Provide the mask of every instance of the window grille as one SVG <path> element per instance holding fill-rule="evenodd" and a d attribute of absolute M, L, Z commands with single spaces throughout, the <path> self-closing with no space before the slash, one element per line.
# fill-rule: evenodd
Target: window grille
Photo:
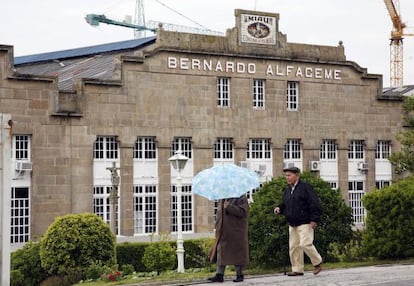
<path fill-rule="evenodd" d="M 134 158 L 137 159 L 143 159 L 141 160 L 150 159 L 156 159 L 157 157 L 155 137 L 138 137 L 135 143 L 134 150 Z"/>
<path fill-rule="evenodd" d="M 134 187 L 134 234 L 146 234 L 157 233 L 157 189 L 155 185 L 139 185 Z"/>
<path fill-rule="evenodd" d="M 320 148 L 320 159 L 323 160 L 335 160 L 337 157 L 337 145 L 335 141 L 336 140 L 327 139 L 325 140 L 323 140 L 321 145 Z"/>
<path fill-rule="evenodd" d="M 265 107 L 265 81 L 263 80 L 259 80 L 255 79 L 254 81 L 253 79 L 253 108 L 258 109 L 264 109 Z"/>
<path fill-rule="evenodd" d="M 301 159 L 301 147 L 300 140 L 298 139 L 288 139 L 287 142 L 284 147 L 284 159 Z"/>
<path fill-rule="evenodd" d="M 217 138 L 216 142 L 214 144 L 214 159 L 220 159 L 222 160 L 233 159 L 233 146 L 232 139 L 230 138 Z"/>
<path fill-rule="evenodd" d="M 230 79 L 228 78 L 218 78 L 217 81 L 217 106 L 220 107 L 229 107 L 230 105 Z"/>
<path fill-rule="evenodd" d="M 193 231 L 193 203 L 191 189 L 191 185 L 183 185 L 181 195 L 182 217 L 182 232 L 189 232 Z M 171 232 L 177 232 L 177 196 L 176 194 L 177 190 L 177 186 L 173 185 L 171 192 Z"/>
<path fill-rule="evenodd" d="M 249 159 L 270 159 L 271 157 L 271 152 L 270 139 L 250 139 L 247 146 L 246 154 L 246 158 Z"/>
<path fill-rule="evenodd" d="M 25 243 L 29 241 L 30 237 L 30 210 L 29 187 L 13 187 L 11 190 L 11 227 L 10 240 L 11 244 L 20 243 Z"/>
<path fill-rule="evenodd" d="M 286 100 L 287 106 L 287 110 L 290 111 L 294 111 L 298 110 L 299 92 L 299 84 L 298 82 L 288 81 L 287 84 L 287 102 Z"/>
<path fill-rule="evenodd" d="M 349 184 L 349 206 L 350 206 L 352 210 L 353 222 L 357 224 L 364 223 L 365 213 L 365 209 L 362 202 L 362 199 L 365 193 L 364 186 L 364 182 L 362 181 L 350 181 Z"/>

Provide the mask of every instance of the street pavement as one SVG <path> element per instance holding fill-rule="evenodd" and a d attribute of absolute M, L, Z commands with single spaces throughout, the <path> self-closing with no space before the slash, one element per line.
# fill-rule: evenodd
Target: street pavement
<path fill-rule="evenodd" d="M 390 264 L 384 265 L 336 269 L 325 269 L 317 275 L 313 275 L 311 271 L 305 272 L 304 276 L 289 277 L 282 273 L 278 273 L 274 275 L 246 276 L 243 282 L 237 283 L 233 283 L 234 276 L 225 276 L 225 281 L 222 283 L 212 283 L 206 280 L 197 282 L 188 283 L 164 284 L 165 285 L 185 285 L 210 286 L 214 285 L 253 286 L 271 285 L 290 286 L 360 286 L 365 285 L 388 286 L 410 286 L 414 285 L 414 264 Z"/>

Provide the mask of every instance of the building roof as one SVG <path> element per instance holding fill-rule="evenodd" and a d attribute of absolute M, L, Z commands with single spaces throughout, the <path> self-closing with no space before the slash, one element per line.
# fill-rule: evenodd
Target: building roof
<path fill-rule="evenodd" d="M 414 95 L 414 85 L 404 85 L 406 86 L 396 87 L 388 87 L 383 89 L 383 95 L 386 96 L 409 96 Z"/>
<path fill-rule="evenodd" d="M 155 42 L 156 36 L 104 44 L 52 52 L 23 56 L 15 57 L 14 62 L 14 66 L 17 73 L 22 74 L 53 76 L 58 77 L 58 86 L 59 90 L 72 90 L 75 82 L 78 78 L 84 78 L 105 80 L 114 79 L 114 73 L 118 57 L 122 55 L 132 55 L 138 50 L 146 46 Z M 392 88 L 388 87 L 383 89 L 383 98 L 390 98 L 413 95 L 414 93 L 414 85 L 407 85 L 405 86 Z"/>
<path fill-rule="evenodd" d="M 151 37 L 98 45 L 73 49 L 45 53 L 18 57 L 14 58 L 14 67 L 17 73 L 22 74 L 40 75 L 49 76 L 54 76 L 58 77 L 58 88 L 61 90 L 72 90 L 76 79 L 81 78 L 91 78 L 105 80 L 112 79 L 117 62 L 116 58 L 122 55 L 131 55 L 138 50 L 146 46 L 155 42 L 156 36 Z"/>

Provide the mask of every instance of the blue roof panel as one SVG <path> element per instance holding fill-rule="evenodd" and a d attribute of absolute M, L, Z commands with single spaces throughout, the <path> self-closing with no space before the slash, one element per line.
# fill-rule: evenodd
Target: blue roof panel
<path fill-rule="evenodd" d="M 61 59 L 80 57 L 89 55 L 116 51 L 136 48 L 142 45 L 145 45 L 156 40 L 156 36 L 144 38 L 111 43 L 85 47 L 45 53 L 24 56 L 14 57 L 14 65 L 19 65 Z"/>

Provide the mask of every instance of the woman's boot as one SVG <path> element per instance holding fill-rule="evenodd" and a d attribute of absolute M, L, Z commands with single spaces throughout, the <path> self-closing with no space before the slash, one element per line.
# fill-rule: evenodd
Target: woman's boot
<path fill-rule="evenodd" d="M 223 274 L 218 274 L 218 272 L 215 276 L 208 278 L 209 281 L 214 282 L 223 282 L 224 280 Z"/>

